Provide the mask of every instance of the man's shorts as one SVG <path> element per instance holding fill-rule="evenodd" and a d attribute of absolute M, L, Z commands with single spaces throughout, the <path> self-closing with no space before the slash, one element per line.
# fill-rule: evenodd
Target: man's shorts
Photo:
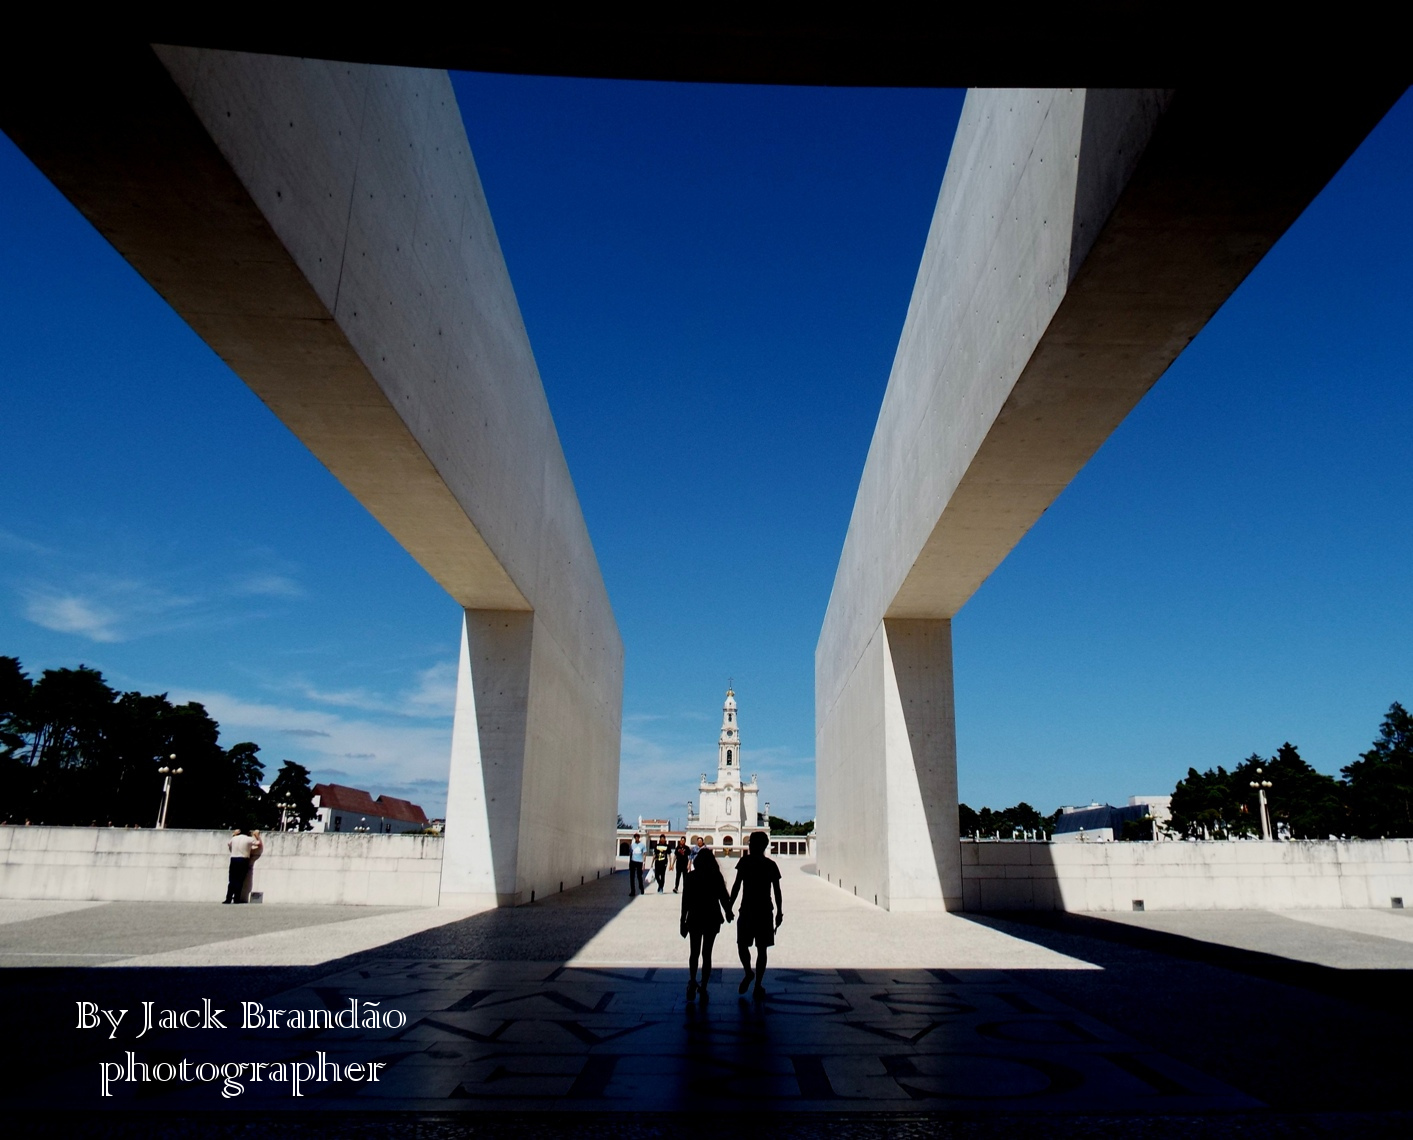
<path fill-rule="evenodd" d="M 761 948 L 766 948 L 774 945 L 774 933 L 775 929 L 773 912 L 767 911 L 760 914 L 739 914 L 736 921 L 738 946 L 745 948 L 755 945 Z"/>

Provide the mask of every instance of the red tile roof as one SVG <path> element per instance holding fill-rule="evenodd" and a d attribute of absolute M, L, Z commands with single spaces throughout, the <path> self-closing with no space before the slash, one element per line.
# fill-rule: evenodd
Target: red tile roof
<path fill-rule="evenodd" d="M 388 796 L 379 796 L 376 801 L 380 808 L 380 814 L 386 818 L 394 819 L 405 822 L 424 824 L 428 822 L 422 807 L 406 800 Z"/>
<path fill-rule="evenodd" d="M 403 822 L 426 824 L 427 818 L 421 807 L 406 800 L 388 796 L 373 797 L 363 790 L 335 784 L 316 784 L 311 791 L 319 797 L 320 806 L 348 813 L 397 820 Z"/>

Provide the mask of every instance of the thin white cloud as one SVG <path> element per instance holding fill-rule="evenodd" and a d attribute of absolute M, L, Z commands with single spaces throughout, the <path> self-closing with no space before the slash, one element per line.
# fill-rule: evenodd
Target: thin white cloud
<path fill-rule="evenodd" d="M 437 664 L 418 672 L 413 685 L 396 697 L 390 697 L 362 688 L 337 690 L 318 687 L 299 680 L 284 682 L 275 687 L 282 692 L 292 689 L 308 700 L 336 708 L 344 708 L 372 714 L 382 714 L 421 719 L 440 719 L 449 717 L 454 713 L 456 684 L 456 662 L 450 661 Z"/>
<path fill-rule="evenodd" d="M 318 775 L 341 772 L 342 779 L 376 794 L 424 780 L 422 805 L 432 814 L 443 814 L 450 749 L 450 722 L 438 725 L 405 721 L 390 724 L 365 716 L 348 716 L 331 710 L 252 701 L 220 691 L 173 693 L 173 701 L 199 700 L 220 724 L 223 739 L 252 739 L 260 743 L 267 772 L 274 772 L 286 756 L 306 765 Z"/>
<path fill-rule="evenodd" d="M 271 573 L 249 575 L 236 579 L 231 586 L 232 593 L 239 596 L 248 596 L 282 598 L 295 598 L 304 596 L 305 591 L 299 583 L 289 576 Z"/>
<path fill-rule="evenodd" d="M 16 533 L 0 528 L 0 549 L 11 553 L 28 554 L 40 556 L 47 556 L 54 553 L 50 548 Z"/>
<path fill-rule="evenodd" d="M 119 628 L 121 616 L 113 610 L 90 599 L 76 595 L 38 589 L 27 592 L 23 611 L 26 619 L 44 628 L 58 632 L 76 634 L 97 642 L 110 643 L 125 639 Z"/>
<path fill-rule="evenodd" d="M 456 696 L 457 664 L 453 659 L 432 666 L 418 673 L 416 686 L 406 695 L 406 701 L 409 706 L 422 711 L 422 715 L 449 716 L 454 712 Z"/>

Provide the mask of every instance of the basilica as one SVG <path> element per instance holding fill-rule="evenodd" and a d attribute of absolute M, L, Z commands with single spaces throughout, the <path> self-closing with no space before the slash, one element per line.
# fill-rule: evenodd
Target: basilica
<path fill-rule="evenodd" d="M 723 708 L 723 716 L 718 743 L 718 767 L 714 780 L 709 780 L 707 772 L 701 775 L 696 811 L 689 801 L 686 829 L 690 836 L 700 836 L 704 844 L 724 854 L 737 854 L 746 846 L 750 832 L 757 830 L 769 832 L 769 802 L 761 810 L 759 803 L 759 789 L 754 773 L 747 782 L 741 771 L 741 744 L 734 691 L 728 688 Z"/>

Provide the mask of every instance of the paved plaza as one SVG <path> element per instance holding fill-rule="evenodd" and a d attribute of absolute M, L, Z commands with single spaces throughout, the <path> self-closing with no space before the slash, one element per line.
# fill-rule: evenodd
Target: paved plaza
<path fill-rule="evenodd" d="M 684 941 L 677 935 L 677 899 L 670 890 L 629 900 L 624 874 L 524 907 L 469 914 L 428 909 L 0 902 L 0 979 L 6 1016 L 37 1027 L 14 1105 L 51 1112 L 104 1110 L 103 1121 L 205 1121 L 207 1113 L 256 1115 L 297 1132 L 327 1120 L 419 1120 L 419 1127 L 596 1135 L 710 1111 L 765 1115 L 787 1130 L 811 1122 L 861 1136 L 942 1124 L 978 1134 L 1086 1134 L 1106 1120 L 1143 1134 L 1181 1134 L 1196 1119 L 1208 1135 L 1258 1131 L 1335 1135 L 1357 1118 L 1364 1134 L 1407 1132 L 1408 982 L 1413 965 L 1413 922 L 1398 912 L 1259 912 L 998 916 L 889 914 L 814 877 L 811 867 L 785 861 L 785 915 L 762 1000 L 740 997 L 732 927 L 723 929 L 707 1001 L 687 1000 Z M 272 1011 L 400 1012 L 375 1028 L 267 1027 Z M 156 1028 L 137 1039 L 145 1001 L 155 1010 L 201 1008 L 208 998 L 226 1028 Z M 118 1029 L 76 1029 L 77 1002 L 128 1012 Z M 238 1096 L 193 1074 L 244 1063 Z M 151 1067 L 186 1060 L 190 1079 L 158 1079 Z M 240 1028 L 245 1010 L 260 1013 L 266 1028 Z"/>

